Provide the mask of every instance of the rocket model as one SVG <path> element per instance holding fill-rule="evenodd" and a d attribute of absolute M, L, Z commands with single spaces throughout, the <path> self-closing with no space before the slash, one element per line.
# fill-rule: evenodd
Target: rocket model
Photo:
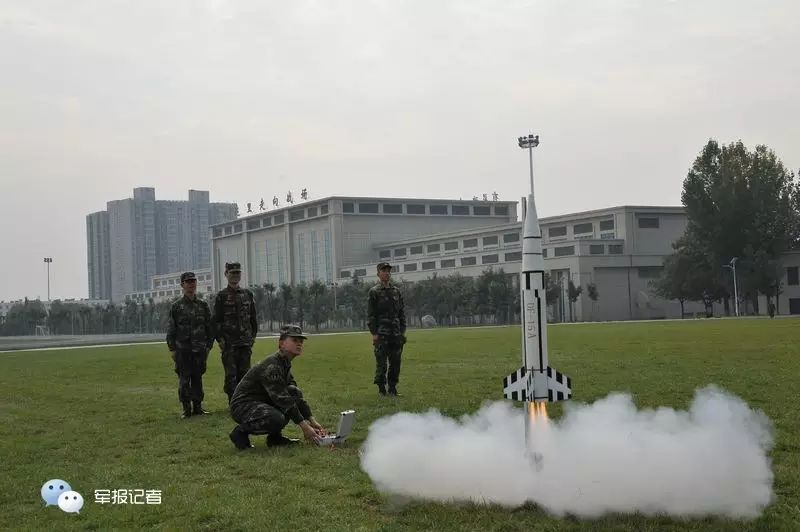
<path fill-rule="evenodd" d="M 571 378 L 548 366 L 548 355 L 544 267 L 542 251 L 542 237 L 533 194 L 532 147 L 538 145 L 538 136 L 530 135 L 519 139 L 520 147 L 528 148 L 531 159 L 531 191 L 527 199 L 527 207 L 524 211 L 522 263 L 520 274 L 522 342 L 522 367 L 504 378 L 504 398 L 526 402 L 553 402 L 571 398 Z"/>

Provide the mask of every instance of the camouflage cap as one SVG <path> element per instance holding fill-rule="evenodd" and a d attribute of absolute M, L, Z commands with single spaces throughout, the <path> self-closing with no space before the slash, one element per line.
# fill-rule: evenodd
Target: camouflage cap
<path fill-rule="evenodd" d="M 197 278 L 194 272 L 185 272 L 181 275 L 180 280 L 181 284 L 182 283 L 189 280 L 196 280 Z"/>
<path fill-rule="evenodd" d="M 225 267 L 225 271 L 228 272 L 241 272 L 242 270 L 241 266 L 239 262 L 235 262 L 227 263 L 226 261 Z"/>
<path fill-rule="evenodd" d="M 280 330 L 280 337 L 283 338 L 288 336 L 301 338 L 305 339 L 309 338 L 303 334 L 302 328 L 298 325 L 294 324 L 288 324 L 282 326 Z"/>
<path fill-rule="evenodd" d="M 392 268 L 389 262 L 379 262 L 377 266 L 377 271 L 380 271 L 387 268 L 390 269 Z"/>

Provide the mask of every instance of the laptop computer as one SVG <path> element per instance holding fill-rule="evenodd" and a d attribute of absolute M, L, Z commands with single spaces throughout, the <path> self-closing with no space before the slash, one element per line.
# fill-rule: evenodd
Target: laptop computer
<path fill-rule="evenodd" d="M 345 442 L 345 441 L 350 434 L 353 428 L 355 420 L 355 410 L 348 410 L 341 412 L 336 433 L 330 433 L 320 439 L 318 445 L 322 446 L 339 445 Z"/>

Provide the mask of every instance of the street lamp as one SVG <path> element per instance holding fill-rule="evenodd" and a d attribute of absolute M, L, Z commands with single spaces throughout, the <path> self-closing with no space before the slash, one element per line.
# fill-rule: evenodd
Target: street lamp
<path fill-rule="evenodd" d="M 44 261 L 47 265 L 47 300 L 50 301 L 50 265 L 53 261 L 54 260 L 50 257 L 46 257 L 45 256 Z"/>
<path fill-rule="evenodd" d="M 739 257 L 733 257 L 728 265 L 723 265 L 723 267 L 731 269 L 733 274 L 734 287 L 735 309 L 735 313 L 738 318 L 739 312 L 738 291 L 736 273 L 736 263 Z"/>
<path fill-rule="evenodd" d="M 539 136 L 537 135 L 530 134 L 527 136 L 518 137 L 518 143 L 519 147 L 524 149 L 528 149 L 529 153 L 530 174 L 531 186 L 531 196 L 534 192 L 533 186 L 534 184 L 533 177 L 532 148 L 539 146 Z"/>

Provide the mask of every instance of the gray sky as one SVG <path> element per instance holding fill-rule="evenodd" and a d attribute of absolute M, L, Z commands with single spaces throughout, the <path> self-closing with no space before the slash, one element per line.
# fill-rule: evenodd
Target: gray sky
<path fill-rule="evenodd" d="M 0 221 L 2 225 L 0 299 L 46 296 L 45 256 L 53 256 L 51 297 L 87 297 L 85 215 L 105 208 L 106 201 L 130 196 L 135 186 L 155 186 L 158 199 L 185 199 L 189 188 L 210 190 L 212 201 L 254 202 L 306 186 L 312 198 L 340 194 L 466 198 L 496 191 L 502 199 L 518 200 L 527 190 L 527 158 L 515 139 L 532 130 L 543 141 L 535 153 L 537 205 L 542 216 L 623 204 L 679 205 L 684 174 L 707 139 L 768 144 L 791 169 L 800 166 L 800 30 L 800 3 L 795 0 L 750 1 L 442 1 L 318 1 L 208 0 L 156 1 L 0 0 Z"/>

